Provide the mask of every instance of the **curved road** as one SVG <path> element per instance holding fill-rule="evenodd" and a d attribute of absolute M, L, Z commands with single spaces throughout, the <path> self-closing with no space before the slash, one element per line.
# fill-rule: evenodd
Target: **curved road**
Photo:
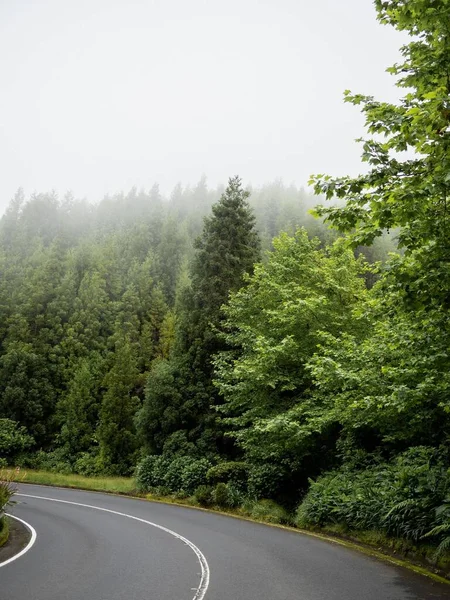
<path fill-rule="evenodd" d="M 16 504 L 11 512 L 32 525 L 38 534 L 35 544 L 27 553 L 0 569 L 0 600 L 341 600 L 450 600 L 450 587 L 335 544 L 288 531 L 205 512 L 110 495 L 21 484 Z"/>

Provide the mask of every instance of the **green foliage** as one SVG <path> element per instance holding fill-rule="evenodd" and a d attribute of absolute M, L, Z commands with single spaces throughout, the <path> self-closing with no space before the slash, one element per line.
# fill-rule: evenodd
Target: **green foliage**
<path fill-rule="evenodd" d="M 296 516 L 300 524 L 374 530 L 420 543 L 429 540 L 442 554 L 450 547 L 448 447 L 450 404 L 449 323 L 450 281 L 448 200 L 450 183 L 449 31 L 450 0 L 375 0 L 379 20 L 414 35 L 402 50 L 402 63 L 391 68 L 405 94 L 397 105 L 380 102 L 371 97 L 346 93 L 346 101 L 362 107 L 370 138 L 362 141 L 366 173 L 356 178 L 314 177 L 314 190 L 338 201 L 317 211 L 327 222 L 307 214 L 311 202 L 303 191 L 275 182 L 249 194 L 236 176 L 225 190 L 209 190 L 203 178 L 192 190 L 177 186 L 166 203 L 155 184 L 151 190 L 108 197 L 95 206 L 50 194 L 35 195 L 27 202 L 18 191 L 0 225 L 0 459 L 72 474 L 129 473 L 142 455 L 135 474 L 139 490 L 181 497 L 191 493 L 199 504 L 242 508 L 243 513 L 275 523 L 289 522 L 287 510 L 305 496 Z M 355 254 L 381 263 L 369 270 Z M 398 238 L 402 253 L 386 258 Z M 259 237 L 269 253 L 259 262 Z M 347 235 L 328 231 L 328 222 Z"/>
<path fill-rule="evenodd" d="M 212 383 L 212 356 L 223 345 L 218 335 L 222 320 L 221 305 L 227 301 L 229 293 L 238 289 L 244 284 L 245 273 L 252 273 L 253 265 L 259 256 L 259 243 L 253 214 L 247 202 L 249 193 L 244 190 L 240 179 L 236 177 L 229 180 L 227 188 L 212 208 L 212 215 L 205 218 L 203 231 L 195 243 L 196 251 L 190 271 L 190 281 L 180 293 L 177 305 L 178 318 L 173 349 L 169 358 L 153 363 L 148 379 L 144 402 L 136 420 L 138 431 L 150 452 L 176 452 L 181 454 L 213 456 L 219 451 L 224 451 L 226 443 L 217 422 L 216 413 L 211 407 L 219 402 L 216 391 Z"/>
<path fill-rule="evenodd" d="M 244 283 L 243 274 L 252 272 L 254 264 L 259 256 L 259 242 L 257 233 L 255 229 L 255 219 L 247 201 L 250 194 L 242 188 L 242 183 L 239 177 L 229 179 L 228 185 L 219 202 L 212 206 L 212 216 L 205 218 L 202 235 L 196 240 L 195 246 L 197 250 L 192 271 L 192 282 L 194 293 L 194 300 L 197 306 L 202 308 L 202 317 L 216 320 L 221 306 L 226 300 L 230 292 L 239 289 Z"/>
<path fill-rule="evenodd" d="M 165 487 L 172 493 L 184 489 L 184 475 L 187 469 L 191 466 L 194 461 L 195 460 L 187 456 L 179 456 L 172 460 L 169 464 L 163 479 Z M 194 486 L 194 488 L 198 486 Z"/>
<path fill-rule="evenodd" d="M 252 464 L 250 468 L 248 483 L 248 492 L 250 497 L 255 499 L 262 498 L 269 496 L 276 496 L 278 491 L 281 486 L 281 483 L 286 473 L 276 464 L 267 463 L 265 464 Z"/>
<path fill-rule="evenodd" d="M 204 458 L 200 459 L 191 461 L 184 467 L 182 474 L 182 482 L 181 487 L 186 493 L 191 494 L 201 485 L 207 484 L 207 474 L 211 467 L 211 462 Z"/>
<path fill-rule="evenodd" d="M 181 391 L 176 384 L 181 372 L 176 368 L 176 364 L 163 359 L 155 361 L 149 374 L 145 391 L 145 399 L 141 408 L 138 412 L 135 419 L 137 429 L 141 438 L 150 452 L 160 452 L 167 449 L 167 453 L 171 454 L 185 451 L 189 443 L 186 434 L 180 431 L 182 415 L 180 414 L 182 402 Z"/>
<path fill-rule="evenodd" d="M 402 255 L 393 256 L 382 271 L 370 303 L 358 310 L 366 318 L 367 328 L 363 333 L 348 332 L 323 335 L 320 347 L 308 364 L 314 385 L 311 401 L 339 424 L 340 432 L 337 447 L 343 467 L 318 479 L 311 487 L 298 511 L 298 524 L 320 524 L 338 523 L 350 529 L 377 529 L 386 533 L 415 541 L 426 539 L 436 544 L 441 554 L 450 547 L 447 506 L 448 491 L 449 361 L 449 292 L 450 287 L 448 198 L 450 187 L 450 116 L 448 74 L 450 63 L 450 37 L 447 25 L 450 15 L 450 2 L 375 0 L 379 20 L 413 36 L 402 49 L 402 61 L 388 70 L 398 78 L 397 85 L 407 92 L 397 105 L 378 101 L 372 97 L 345 92 L 345 100 L 362 108 L 370 138 L 361 140 L 363 148 L 362 160 L 370 165 L 365 174 L 355 178 L 318 175 L 312 179 L 316 192 L 345 202 L 329 208 L 319 207 L 317 212 L 340 231 L 346 232 L 348 245 L 370 244 L 386 230 L 395 229 Z M 438 446 L 443 454 L 441 460 L 437 453 Z"/>
<path fill-rule="evenodd" d="M 166 456 L 187 456 L 196 457 L 198 454 L 198 450 L 194 444 L 190 442 L 186 431 L 182 430 L 178 430 L 171 434 L 164 443 L 163 450 L 163 454 Z"/>
<path fill-rule="evenodd" d="M 16 455 L 23 452 L 31 447 L 34 443 L 34 439 L 27 432 L 26 428 L 20 425 L 16 422 L 9 419 L 0 418 L 0 457 L 10 460 L 13 460 Z"/>
<path fill-rule="evenodd" d="M 232 296 L 224 309 L 227 318 L 225 337 L 229 350 L 223 351 L 216 357 L 215 383 L 226 402 L 219 408 L 231 435 L 236 438 L 248 461 L 255 466 L 249 480 L 249 492 L 256 497 L 273 497 L 293 477 L 298 477 L 297 487 L 305 483 L 306 459 L 321 446 L 334 444 L 333 418 L 319 406 L 310 401 L 311 374 L 306 366 L 326 331 L 337 336 L 346 331 L 359 332 L 364 324 L 354 318 L 354 310 L 365 298 L 364 282 L 361 277 L 362 265 L 339 243 L 329 249 L 320 249 L 318 240 L 310 240 L 304 230 L 298 230 L 294 237 L 283 234 L 273 241 L 274 248 L 266 263 L 256 265 L 254 275 L 248 279 L 247 286 Z"/>
<path fill-rule="evenodd" d="M 228 507 L 229 497 L 228 488 L 225 483 L 218 483 L 214 489 L 213 494 L 213 503 L 218 506 L 223 507 Z"/>
<path fill-rule="evenodd" d="M 68 385 L 67 393 L 62 397 L 58 405 L 58 414 L 62 423 L 60 441 L 64 447 L 68 456 L 75 457 L 80 453 L 84 454 L 92 447 L 96 428 L 99 417 L 100 403 L 99 390 L 103 376 L 101 359 L 98 353 L 94 353 L 88 358 L 82 358 L 74 368 L 70 383 Z"/>
<path fill-rule="evenodd" d="M 151 491 L 157 488 L 164 487 L 168 493 L 182 492 L 188 495 L 193 494 L 196 488 L 203 484 L 207 481 L 206 475 L 212 464 L 206 459 L 197 459 L 187 456 L 179 456 L 173 457 L 162 455 L 149 455 L 142 460 L 138 465 L 135 472 L 137 487 L 140 491 Z"/>
<path fill-rule="evenodd" d="M 230 483 L 233 487 L 242 491 L 246 491 L 248 476 L 248 466 L 245 462 L 233 461 L 226 462 L 222 462 L 215 465 L 210 468 L 207 473 L 207 479 L 211 484 L 226 483 Z"/>
<path fill-rule="evenodd" d="M 0 358 L 0 416 L 17 422 L 24 426 L 37 441 L 44 441 L 49 433 L 47 423 L 49 418 L 49 414 L 54 407 L 55 392 L 51 383 L 51 378 L 49 366 L 46 362 L 46 358 L 33 348 L 31 344 L 17 343 L 9 346 L 7 350 Z"/>
<path fill-rule="evenodd" d="M 449 376 L 450 364 L 447 350 L 450 340 L 449 335 L 450 331 L 447 313 L 441 310 L 433 310 L 421 319 L 402 311 L 394 298 L 382 301 L 377 298 L 366 313 L 372 323 L 363 339 L 351 335 L 325 336 L 320 351 L 310 360 L 309 365 L 316 388 L 314 399 L 318 404 L 328 406 L 331 415 L 338 419 L 343 429 L 341 436 L 355 440 L 350 453 L 360 448 L 370 452 L 379 447 L 384 454 L 401 451 L 414 444 L 433 444 L 437 446 L 447 443 L 448 437 L 450 396 Z"/>
<path fill-rule="evenodd" d="M 437 524 L 429 531 L 423 535 L 423 539 L 429 538 L 434 539 L 437 544 L 438 544 L 435 555 L 435 559 L 440 559 L 438 558 L 450 550 L 450 496 L 447 496 L 441 505 L 435 508 L 435 521 Z"/>
<path fill-rule="evenodd" d="M 212 493 L 212 501 L 214 505 L 223 508 L 238 508 L 244 502 L 245 498 L 241 490 L 231 483 L 227 484 L 222 482 L 223 483 L 217 483 Z"/>
<path fill-rule="evenodd" d="M 345 92 L 345 100 L 362 108 L 370 138 L 361 140 L 363 148 L 362 159 L 370 167 L 365 174 L 355 178 L 318 175 L 312 179 L 316 192 L 346 200 L 345 206 L 329 208 L 320 207 L 318 212 L 340 230 L 349 232 L 353 244 L 369 244 L 386 229 L 399 228 L 399 245 L 405 249 L 407 263 L 413 260 L 415 269 L 408 268 L 401 262 L 396 265 L 398 275 L 396 280 L 406 299 L 416 307 L 425 307 L 431 304 L 448 307 L 449 276 L 448 257 L 449 222 L 447 216 L 447 201 L 450 183 L 450 117 L 448 75 L 450 60 L 450 39 L 447 26 L 450 15 L 450 5 L 447 0 L 436 3 L 432 0 L 414 0 L 406 2 L 375 0 L 379 20 L 413 35 L 414 39 L 402 47 L 403 60 L 388 70 L 399 78 L 396 84 L 407 92 L 398 104 L 377 101 L 373 97 Z"/>
<path fill-rule="evenodd" d="M 272 500 L 267 499 L 263 499 L 251 504 L 250 516 L 254 519 L 276 524 L 289 524 L 290 520 L 290 515 L 284 508 Z"/>
<path fill-rule="evenodd" d="M 78 474 L 89 477 L 101 475 L 103 467 L 99 459 L 98 453 L 92 452 L 81 452 L 78 456 L 73 466 L 73 471 Z"/>
<path fill-rule="evenodd" d="M 105 377 L 104 382 L 106 390 L 103 396 L 100 412 L 100 422 L 97 432 L 100 451 L 100 461 L 104 466 L 105 472 L 118 475 L 128 474 L 131 470 L 136 458 L 138 449 L 138 439 L 135 431 L 134 416 L 139 406 L 139 400 L 134 394 L 136 387 L 138 375 L 136 354 L 128 339 L 117 344 L 112 367 Z"/>
<path fill-rule="evenodd" d="M 60 447 L 52 451 L 44 452 L 46 451 L 39 451 L 32 455 L 24 458 L 26 459 L 21 462 L 21 466 L 28 466 L 32 468 L 55 473 L 68 474 L 73 473 L 73 468 L 68 459 L 65 449 Z"/>
<path fill-rule="evenodd" d="M 429 447 L 413 447 L 389 463 L 376 464 L 361 470 L 344 468 L 339 471 L 331 472 L 312 482 L 309 491 L 297 510 L 296 522 L 298 526 L 340 524 L 351 530 L 375 530 L 417 542 L 437 524 L 436 510 L 440 507 L 447 496 L 450 483 L 450 475 L 446 467 L 446 456 Z"/>
<path fill-rule="evenodd" d="M 212 505 L 214 501 L 214 487 L 206 485 L 201 485 L 194 491 L 194 498 L 201 506 L 208 507 Z"/>
<path fill-rule="evenodd" d="M 11 499 L 14 494 L 16 490 L 15 484 L 13 482 L 12 478 L 12 474 L 5 471 L 0 471 L 0 516 L 4 516 L 2 514 L 6 507 L 12 502 Z"/>
<path fill-rule="evenodd" d="M 137 489 L 140 491 L 147 492 L 157 487 L 164 485 L 164 480 L 165 474 L 170 464 L 170 459 L 157 455 L 148 455 L 137 465 L 135 474 Z"/>

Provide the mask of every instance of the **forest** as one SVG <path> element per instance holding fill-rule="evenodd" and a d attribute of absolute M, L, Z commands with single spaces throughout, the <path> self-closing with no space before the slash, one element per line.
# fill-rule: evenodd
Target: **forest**
<path fill-rule="evenodd" d="M 251 505 L 254 517 L 263 511 L 275 522 L 373 532 L 433 547 L 438 558 L 450 549 L 450 320 L 450 237 L 448 196 L 450 191 L 450 1 L 414 0 L 408 3 L 376 0 L 378 20 L 412 36 L 402 50 L 402 62 L 389 68 L 403 97 L 396 104 L 345 91 L 345 100 L 364 113 L 367 137 L 361 140 L 363 171 L 358 177 L 312 176 L 312 192 L 276 181 L 254 189 L 233 174 L 224 186 L 210 189 L 204 177 L 193 187 L 176 186 L 167 198 L 155 186 L 109 196 L 95 204 L 46 192 L 26 198 L 19 189 L 0 222 L 0 464 L 65 473 L 135 476 L 139 490 L 179 498 L 194 497 L 200 505 L 235 508 Z"/>

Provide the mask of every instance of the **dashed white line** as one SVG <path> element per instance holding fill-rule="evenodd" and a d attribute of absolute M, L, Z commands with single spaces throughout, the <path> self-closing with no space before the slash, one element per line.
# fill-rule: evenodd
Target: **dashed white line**
<path fill-rule="evenodd" d="M 181 541 L 191 548 L 196 555 L 201 567 L 201 576 L 199 586 L 195 590 L 195 594 L 192 600 L 204 600 L 209 585 L 210 575 L 209 566 L 205 557 L 199 548 L 188 539 L 174 531 L 161 525 L 155 523 L 135 516 L 105 508 L 87 504 L 64 500 L 21 493 L 16 493 L 15 496 L 25 497 L 84 507 L 105 512 L 132 519 L 146 524 L 159 529 L 173 536 Z M 30 548 L 28 547 L 10 560 L 17 558 Z M 32 531 L 36 535 L 33 528 L 24 522 Z M 0 567 L 6 564 L 9 560 L 4 563 L 0 563 Z"/>
<path fill-rule="evenodd" d="M 19 552 L 10 558 L 0 563 L 0 568 L 3 567 L 19 558 L 29 551 L 34 544 L 36 540 L 37 536 L 35 529 L 31 525 L 25 521 L 15 516 L 8 513 L 4 513 L 9 517 L 15 519 L 23 524 L 29 529 L 31 533 L 31 537 L 28 543 L 25 548 L 24 548 Z"/>

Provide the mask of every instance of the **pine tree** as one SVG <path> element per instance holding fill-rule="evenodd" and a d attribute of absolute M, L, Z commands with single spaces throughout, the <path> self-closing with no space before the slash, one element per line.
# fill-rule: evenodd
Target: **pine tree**
<path fill-rule="evenodd" d="M 59 403 L 58 408 L 59 418 L 62 424 L 60 440 L 69 459 L 74 462 L 79 453 L 89 451 L 92 445 L 96 426 L 98 421 L 100 404 L 99 395 L 99 390 L 102 378 L 102 361 L 99 354 L 95 352 L 88 357 L 81 359 L 74 370 L 73 376 L 68 386 L 68 390 Z"/>
<path fill-rule="evenodd" d="M 219 334 L 222 320 L 221 306 L 226 303 L 230 292 L 238 290 L 244 283 L 245 273 L 252 273 L 254 263 L 259 259 L 259 239 L 255 229 L 255 219 L 247 201 L 249 193 L 243 189 L 240 177 L 233 177 L 219 202 L 212 207 L 212 215 L 205 218 L 203 232 L 194 245 L 197 251 L 191 270 L 191 286 L 185 290 L 179 303 L 181 313 L 177 329 L 176 341 L 172 359 L 166 368 L 165 387 L 168 404 L 171 397 L 176 399 L 178 417 L 174 423 L 175 428 L 187 430 L 190 441 L 195 440 L 201 452 L 206 454 L 224 450 L 221 433 L 217 427 L 216 412 L 211 406 L 220 402 L 212 382 L 213 369 L 212 357 L 223 345 Z M 141 431 L 149 447 L 163 447 L 164 440 L 159 436 L 156 445 L 151 431 L 145 429 L 149 414 L 154 419 L 163 417 L 157 413 L 170 411 L 170 405 L 162 406 L 151 391 L 153 383 L 160 382 L 161 366 L 157 365 L 149 377 L 146 399 L 138 420 L 142 425 Z M 173 388 L 172 396 L 167 389 L 168 381 Z M 166 430 L 165 439 L 176 430 Z"/>
<path fill-rule="evenodd" d="M 132 346 L 128 340 L 124 339 L 116 343 L 113 365 L 105 377 L 103 383 L 106 388 L 102 401 L 100 412 L 100 422 L 97 432 L 100 449 L 100 461 L 104 470 L 110 473 L 122 475 L 129 474 L 130 467 L 135 463 L 138 444 L 134 423 L 134 416 L 139 406 L 139 400 L 134 394 L 138 377 L 137 358 Z"/>

